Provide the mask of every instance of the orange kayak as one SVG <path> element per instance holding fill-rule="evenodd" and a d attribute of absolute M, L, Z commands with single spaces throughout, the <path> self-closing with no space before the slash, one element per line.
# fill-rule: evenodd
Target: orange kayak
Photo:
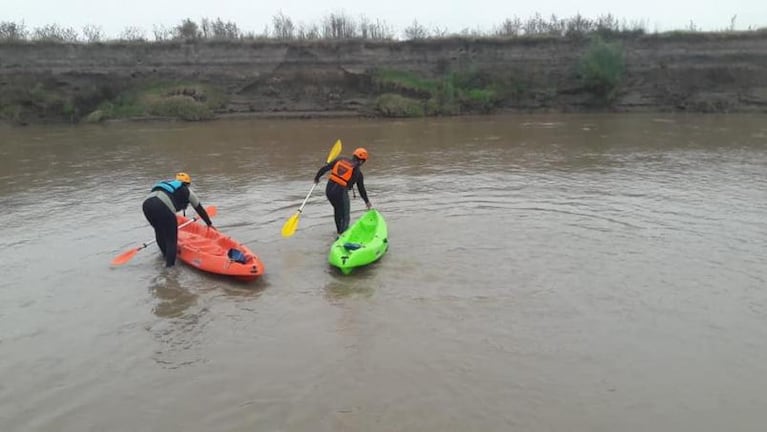
<path fill-rule="evenodd" d="M 260 260 L 250 249 L 218 231 L 209 229 L 205 225 L 198 223 L 191 223 L 178 229 L 178 259 L 200 270 L 216 274 L 230 276 L 243 280 L 253 280 L 264 274 L 264 265 Z M 190 219 L 177 214 L 177 221 L 179 226 Z"/>

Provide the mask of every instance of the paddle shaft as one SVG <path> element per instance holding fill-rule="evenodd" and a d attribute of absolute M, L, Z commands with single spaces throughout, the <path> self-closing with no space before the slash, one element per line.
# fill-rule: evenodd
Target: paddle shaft
<path fill-rule="evenodd" d="M 339 155 L 342 148 L 342 145 L 340 139 L 335 142 L 335 143 L 326 159 L 326 163 L 329 163 Z M 305 205 L 318 183 L 314 183 L 314 184 L 299 208 L 297 213 L 301 213 Z"/>
<path fill-rule="evenodd" d="M 326 160 L 326 163 L 330 163 L 334 159 L 337 157 L 341 150 L 341 144 L 340 140 L 337 140 L 330 152 Z M 298 210 L 300 214 L 305 205 L 318 183 L 314 183 L 312 187 L 304 200 Z"/>
<path fill-rule="evenodd" d="M 319 182 L 315 182 L 299 208 L 284 224 L 281 231 L 284 237 L 289 237 L 293 235 L 297 229 L 300 217 L 304 207 Z M 326 163 L 329 163 L 339 155 L 342 148 L 342 144 L 339 138 L 335 143 L 331 149 L 326 159 Z"/>
<path fill-rule="evenodd" d="M 313 191 L 316 188 L 317 184 L 316 182 L 312 187 L 304 200 L 298 210 L 299 213 L 303 212 L 302 211 L 302 210 L 307 202 Z"/>
<path fill-rule="evenodd" d="M 139 251 L 156 242 L 156 239 L 143 243 L 140 247 L 132 248 L 114 258 L 111 262 L 112 265 L 120 265 L 124 264 L 133 258 Z M 217 212 L 217 208 L 214 206 L 209 206 L 206 211 L 210 217 L 214 217 Z M 176 229 L 182 228 L 194 222 L 199 219 L 199 216 L 187 221 L 176 227 Z"/>
<path fill-rule="evenodd" d="M 178 226 L 177 229 L 180 229 L 190 224 L 195 222 L 199 217 L 194 217 L 194 218 L 187 221 Z M 156 242 L 156 239 L 154 239 L 144 243 L 139 247 L 136 248 L 136 250 L 140 250 L 143 249 Z"/>

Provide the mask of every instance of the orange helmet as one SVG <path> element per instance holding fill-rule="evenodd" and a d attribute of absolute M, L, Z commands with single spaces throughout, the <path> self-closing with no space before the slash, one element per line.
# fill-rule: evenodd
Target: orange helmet
<path fill-rule="evenodd" d="M 184 172 L 180 172 L 176 174 L 175 179 L 180 181 L 186 184 L 190 184 L 191 183 L 191 179 L 190 175 Z"/>
<path fill-rule="evenodd" d="M 361 147 L 354 150 L 353 155 L 359 159 L 364 161 L 368 159 L 368 153 L 366 149 Z"/>

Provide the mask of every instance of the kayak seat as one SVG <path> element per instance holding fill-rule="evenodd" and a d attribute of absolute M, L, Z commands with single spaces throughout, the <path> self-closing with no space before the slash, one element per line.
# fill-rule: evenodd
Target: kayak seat
<path fill-rule="evenodd" d="M 243 252 L 239 250 L 234 248 L 230 248 L 227 252 L 227 257 L 232 261 L 244 264 L 248 262 L 248 258 Z"/>
<path fill-rule="evenodd" d="M 342 246 L 347 250 L 356 250 L 362 247 L 362 245 L 358 243 L 347 242 Z"/>

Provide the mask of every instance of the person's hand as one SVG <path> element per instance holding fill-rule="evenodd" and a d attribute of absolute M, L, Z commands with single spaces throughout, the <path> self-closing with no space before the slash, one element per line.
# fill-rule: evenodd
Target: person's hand
<path fill-rule="evenodd" d="M 368 210 L 372 208 L 372 204 L 369 202 L 367 202 L 366 205 L 366 207 Z"/>

